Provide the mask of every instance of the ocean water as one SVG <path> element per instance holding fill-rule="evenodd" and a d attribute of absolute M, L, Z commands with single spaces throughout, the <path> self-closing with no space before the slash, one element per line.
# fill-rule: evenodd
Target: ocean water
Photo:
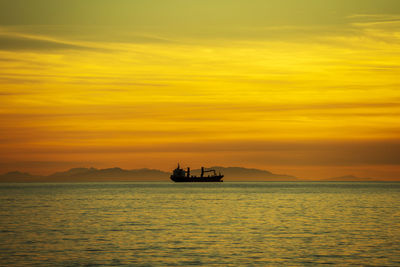
<path fill-rule="evenodd" d="M 400 266 L 400 183 L 317 183 L 281 182 L 180 184 L 161 183 L 101 183 L 59 184 L 55 183 L 27 184 L 0 184 L 0 266 L 188 266 L 192 265 L 217 266 L 307 266 L 327 264 L 346 266 Z"/>

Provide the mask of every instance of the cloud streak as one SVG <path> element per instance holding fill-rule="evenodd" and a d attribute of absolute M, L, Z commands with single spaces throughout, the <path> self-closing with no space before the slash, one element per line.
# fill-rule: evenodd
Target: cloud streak
<path fill-rule="evenodd" d="M 40 39 L 24 37 L 20 36 L 0 35 L 0 50 L 13 51 L 40 51 L 45 52 L 61 50 L 90 50 L 93 48 L 78 45 L 49 40 Z"/>

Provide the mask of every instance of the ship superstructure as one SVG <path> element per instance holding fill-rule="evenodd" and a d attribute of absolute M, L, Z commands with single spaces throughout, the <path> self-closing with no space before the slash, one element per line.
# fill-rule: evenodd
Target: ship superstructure
<path fill-rule="evenodd" d="M 188 167 L 186 171 L 180 167 L 179 163 L 177 167 L 177 168 L 173 170 L 173 173 L 170 177 L 172 181 L 177 182 L 223 182 L 222 179 L 225 176 L 220 173 L 217 175 L 216 171 L 214 169 L 210 169 L 208 170 L 203 167 L 201 167 L 201 175 L 199 176 L 195 176 L 191 175 L 191 171 L 189 167 Z M 210 175 L 204 175 L 207 173 L 213 173 Z"/>

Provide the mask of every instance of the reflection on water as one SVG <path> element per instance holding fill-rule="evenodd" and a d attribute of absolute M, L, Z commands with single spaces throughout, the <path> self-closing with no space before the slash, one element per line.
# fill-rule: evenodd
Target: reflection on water
<path fill-rule="evenodd" d="M 100 264 L 105 265 L 137 265 L 141 266 L 168 265 L 241 265 L 306 265 L 321 264 L 395 266 L 400 266 L 400 183 L 228 183 L 207 184 L 137 183 L 38 184 L 0 184 L 0 265 L 32 265 L 43 264 L 63 266 Z"/>

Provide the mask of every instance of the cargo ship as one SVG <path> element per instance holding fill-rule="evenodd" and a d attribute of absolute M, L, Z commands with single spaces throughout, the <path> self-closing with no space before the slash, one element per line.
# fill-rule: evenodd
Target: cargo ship
<path fill-rule="evenodd" d="M 186 171 L 180 167 L 179 163 L 178 166 L 174 171 L 173 169 L 173 173 L 170 177 L 171 180 L 175 182 L 223 182 L 222 178 L 225 176 L 220 173 L 217 175 L 216 171 L 212 169 L 208 170 L 207 170 L 203 167 L 201 167 L 201 173 L 200 177 L 191 175 L 191 172 L 189 166 Z M 210 175 L 204 175 L 207 173 L 213 173 Z"/>

